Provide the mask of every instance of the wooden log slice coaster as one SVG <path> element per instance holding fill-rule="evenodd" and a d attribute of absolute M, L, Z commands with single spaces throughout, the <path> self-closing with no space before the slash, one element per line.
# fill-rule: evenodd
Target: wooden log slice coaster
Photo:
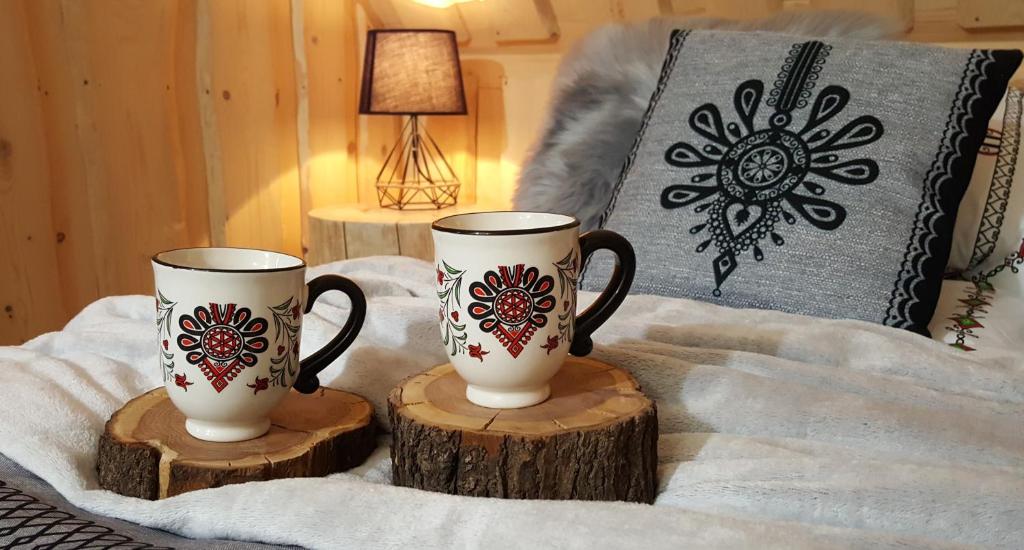
<path fill-rule="evenodd" d="M 551 381 L 551 397 L 541 404 L 521 409 L 488 409 L 469 402 L 465 396 L 466 384 L 448 363 L 407 379 L 390 392 L 388 403 L 392 434 L 393 483 L 397 485 L 459 495 L 525 499 L 617 500 L 650 503 L 655 499 L 658 431 L 655 403 L 641 392 L 635 379 L 625 370 L 590 359 L 570 357 Z"/>
<path fill-rule="evenodd" d="M 156 500 L 195 490 L 251 481 L 298 477 L 314 477 L 347 470 L 362 463 L 376 446 L 372 405 L 359 395 L 324 387 L 309 396 L 291 391 L 271 414 L 271 427 L 267 434 L 252 440 L 230 443 L 205 442 L 186 433 L 183 414 L 177 410 L 162 387 L 133 399 L 111 417 L 99 442 L 97 468 L 101 487 L 123 495 Z"/>

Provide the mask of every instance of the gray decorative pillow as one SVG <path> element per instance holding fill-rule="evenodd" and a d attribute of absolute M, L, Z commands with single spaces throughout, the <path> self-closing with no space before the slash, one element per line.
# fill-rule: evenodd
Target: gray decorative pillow
<path fill-rule="evenodd" d="M 606 25 L 589 34 L 577 43 L 560 64 L 554 84 L 546 123 L 521 170 L 513 202 L 516 210 L 552 212 L 576 216 L 581 222 L 581 230 L 594 230 L 607 204 L 656 86 L 672 30 L 679 28 L 742 31 L 767 31 L 821 38 L 845 37 L 869 40 L 895 36 L 901 30 L 893 21 L 861 13 L 826 11 L 784 11 L 766 19 L 737 21 L 709 18 L 659 17 L 640 22 Z"/>
<path fill-rule="evenodd" d="M 833 39 L 822 41 L 782 34 L 709 31 L 675 31 L 659 82 L 600 225 L 625 235 L 638 251 L 634 292 L 690 297 L 731 306 L 774 309 L 823 317 L 862 319 L 927 334 L 949 252 L 953 223 L 988 122 L 1021 58 L 1020 51 L 956 50 L 910 44 Z M 610 265 L 593 261 L 586 274 L 586 287 L 607 280 Z"/>

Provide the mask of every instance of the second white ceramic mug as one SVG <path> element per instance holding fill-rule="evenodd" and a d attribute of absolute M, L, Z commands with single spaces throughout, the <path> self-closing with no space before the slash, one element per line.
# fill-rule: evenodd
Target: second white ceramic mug
<path fill-rule="evenodd" d="M 432 226 L 435 249 L 441 339 L 457 372 L 467 383 L 466 397 L 473 403 L 490 408 L 521 408 L 542 402 L 551 394 L 548 382 L 562 365 L 568 353 L 579 356 L 589 354 L 592 348 L 591 334 L 610 317 L 628 293 L 635 271 L 635 255 L 629 242 L 614 232 L 599 229 L 580 236 L 578 220 L 570 216 L 531 212 L 484 212 L 451 216 L 435 221 Z M 583 265 L 592 252 L 606 248 L 616 255 L 616 268 L 608 287 L 586 311 L 576 317 L 577 282 Z"/>

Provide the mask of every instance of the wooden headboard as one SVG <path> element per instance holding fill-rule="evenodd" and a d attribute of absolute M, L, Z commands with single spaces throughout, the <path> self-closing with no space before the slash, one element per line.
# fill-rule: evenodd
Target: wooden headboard
<path fill-rule="evenodd" d="M 407 28 L 448 28 L 456 31 L 463 53 L 471 55 L 522 53 L 556 53 L 564 51 L 583 35 L 604 23 L 642 20 L 658 16 L 693 17 L 714 17 L 730 19 L 759 19 L 784 11 L 819 10 L 841 10 L 873 13 L 895 20 L 907 40 L 970 47 L 976 46 L 1024 48 L 1024 0 L 460 0 L 359 0 L 373 26 Z M 445 9 L 423 5 L 439 3 L 452 4 Z"/>

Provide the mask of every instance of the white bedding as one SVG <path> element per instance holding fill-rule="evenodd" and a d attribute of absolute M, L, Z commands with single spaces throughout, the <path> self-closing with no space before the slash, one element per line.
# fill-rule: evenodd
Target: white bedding
<path fill-rule="evenodd" d="M 297 479 L 229 486 L 149 503 L 98 490 L 94 472 L 95 442 L 107 417 L 130 398 L 162 383 L 155 350 L 152 297 L 132 296 L 103 299 L 89 306 L 60 332 L 44 335 L 20 347 L 0 348 L 0 452 L 38 474 L 75 504 L 89 510 L 196 537 L 240 538 L 327 548 L 602 547 L 937 547 L 972 544 L 1018 548 L 1024 538 L 1024 367 L 1019 340 L 1014 348 L 982 347 L 970 353 L 906 332 L 855 321 L 829 321 L 765 311 L 734 310 L 683 300 L 634 295 L 596 336 L 596 357 L 628 367 L 659 405 L 660 492 L 656 505 L 479 499 L 435 494 L 388 486 L 390 465 L 385 441 L 364 467 L 325 479 Z M 404 377 L 446 360 L 437 335 L 431 264 L 394 256 L 343 262 L 311 270 L 310 277 L 326 270 L 347 274 L 363 287 L 370 299 L 368 320 L 356 345 L 320 377 L 327 384 L 369 396 L 383 425 L 386 391 Z M 327 295 L 305 320 L 303 353 L 313 352 L 338 329 L 333 321 L 346 318 L 344 297 Z"/>

